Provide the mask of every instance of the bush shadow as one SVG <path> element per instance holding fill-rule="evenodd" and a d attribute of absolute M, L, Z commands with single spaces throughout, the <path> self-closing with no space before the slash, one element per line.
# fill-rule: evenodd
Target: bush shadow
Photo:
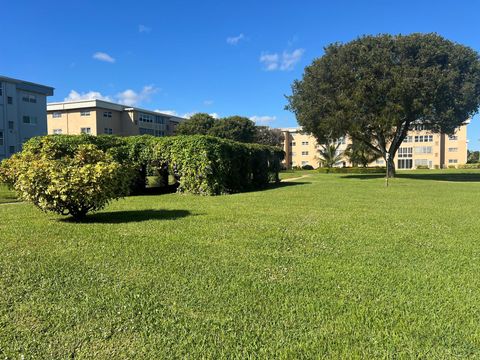
<path fill-rule="evenodd" d="M 153 220 L 174 220 L 193 215 L 187 210 L 159 210 L 149 209 L 147 210 L 140 210 L 118 211 L 96 213 L 89 215 L 82 221 L 79 223 L 116 224 L 141 222 Z M 59 221 L 68 222 L 76 222 L 73 218 L 69 217 Z"/>
<path fill-rule="evenodd" d="M 287 179 L 276 183 L 271 183 L 265 187 L 249 189 L 244 191 L 239 192 L 242 193 L 247 193 L 263 191 L 271 190 L 281 188 L 295 186 L 310 184 L 311 184 L 311 182 L 307 182 L 289 181 Z"/>

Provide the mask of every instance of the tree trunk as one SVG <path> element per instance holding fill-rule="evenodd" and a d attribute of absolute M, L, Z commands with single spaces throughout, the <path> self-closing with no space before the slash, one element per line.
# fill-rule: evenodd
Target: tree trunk
<path fill-rule="evenodd" d="M 387 172 L 387 177 L 390 178 L 394 178 L 395 176 L 395 168 L 394 157 L 390 156 L 388 160 L 389 161 L 386 161 L 388 171 Z"/>

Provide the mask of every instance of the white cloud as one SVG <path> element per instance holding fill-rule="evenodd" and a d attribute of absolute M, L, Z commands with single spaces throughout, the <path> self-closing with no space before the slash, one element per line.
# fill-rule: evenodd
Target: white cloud
<path fill-rule="evenodd" d="M 65 101 L 71 101 L 90 100 L 97 99 L 102 100 L 111 101 L 111 98 L 107 96 L 103 96 L 100 92 L 92 91 L 91 91 L 84 93 L 80 93 L 74 90 L 71 90 L 69 94 L 64 100 Z"/>
<path fill-rule="evenodd" d="M 138 27 L 139 34 L 140 33 L 150 33 L 152 29 L 151 28 L 141 24 Z"/>
<path fill-rule="evenodd" d="M 295 66 L 301 59 L 305 51 L 304 49 L 299 48 L 290 53 L 286 51 L 283 52 L 282 57 L 282 62 L 280 66 L 280 70 L 292 70 Z"/>
<path fill-rule="evenodd" d="M 273 54 L 267 53 L 263 53 L 260 57 L 260 62 L 264 64 L 265 68 L 265 70 L 270 71 L 272 71 L 278 69 L 279 63 L 279 55 L 275 53 Z"/>
<path fill-rule="evenodd" d="M 292 70 L 295 66 L 301 59 L 305 51 L 305 50 L 300 48 L 292 51 L 293 52 L 284 51 L 281 55 L 277 53 L 262 53 L 260 57 L 260 61 L 264 66 L 265 71 L 275 71 L 273 70 L 288 71 Z"/>
<path fill-rule="evenodd" d="M 131 89 L 128 89 L 116 95 L 116 99 L 117 99 L 119 103 L 129 106 L 134 106 L 143 101 L 149 99 L 151 95 L 159 90 L 151 85 L 147 86 L 144 86 L 142 90 L 138 93 Z"/>
<path fill-rule="evenodd" d="M 93 54 L 93 58 L 97 60 L 106 62 L 113 63 L 115 62 L 115 59 L 111 56 L 109 54 L 102 52 L 97 52 Z"/>
<path fill-rule="evenodd" d="M 213 104 L 215 102 L 212 100 L 205 100 L 203 103 L 204 105 L 209 106 Z"/>
<path fill-rule="evenodd" d="M 155 109 L 157 110 L 153 110 L 156 112 L 169 115 L 174 116 L 178 116 L 178 113 L 176 111 L 172 110 L 163 110 Z"/>
<path fill-rule="evenodd" d="M 244 34 L 242 33 L 237 36 L 229 37 L 227 37 L 226 42 L 231 45 L 237 45 L 241 40 L 245 38 Z"/>
<path fill-rule="evenodd" d="M 258 125 L 266 125 L 271 123 L 275 121 L 276 120 L 276 116 L 261 116 L 253 115 L 255 116 L 251 116 L 249 119 L 253 121 Z"/>
<path fill-rule="evenodd" d="M 103 95 L 97 91 L 91 91 L 83 93 L 80 93 L 72 89 L 69 94 L 65 99 L 65 101 L 95 100 L 94 99 L 109 101 L 113 102 L 117 102 L 124 105 L 131 106 L 135 106 L 143 101 L 148 100 L 152 94 L 153 94 L 159 90 L 151 85 L 147 86 L 144 86 L 142 90 L 138 93 L 131 89 L 128 89 L 113 96 Z"/>

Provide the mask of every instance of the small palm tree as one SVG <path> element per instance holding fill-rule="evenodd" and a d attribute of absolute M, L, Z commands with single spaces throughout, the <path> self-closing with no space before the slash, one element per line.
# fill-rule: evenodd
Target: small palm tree
<path fill-rule="evenodd" d="M 339 142 L 332 142 L 325 145 L 321 145 L 319 151 L 319 157 L 320 155 L 319 162 L 320 166 L 330 168 L 334 167 L 337 163 L 341 161 L 343 157 L 343 152 L 338 151 L 340 144 Z"/>

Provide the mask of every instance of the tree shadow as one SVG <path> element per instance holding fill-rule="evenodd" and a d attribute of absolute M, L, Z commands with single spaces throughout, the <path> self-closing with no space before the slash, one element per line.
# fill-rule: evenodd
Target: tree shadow
<path fill-rule="evenodd" d="M 395 177 L 402 179 L 427 180 L 434 181 L 459 182 L 480 182 L 480 172 L 476 173 L 438 173 L 434 172 L 430 173 L 413 173 L 404 172 L 400 173 L 397 173 Z M 348 175 L 342 176 L 342 178 L 351 179 L 358 179 L 363 180 L 383 178 L 385 177 L 385 175 L 377 174 L 352 174 Z"/>
<path fill-rule="evenodd" d="M 248 189 L 244 191 L 240 191 L 239 193 L 247 193 L 258 192 L 276 189 L 287 187 L 311 184 L 310 182 L 300 182 L 294 181 L 290 182 L 284 181 L 286 182 L 283 181 L 276 183 L 271 183 L 263 187 L 257 188 Z"/>
<path fill-rule="evenodd" d="M 141 222 L 153 220 L 174 220 L 192 215 L 190 211 L 186 210 L 157 210 L 150 209 L 146 210 L 140 210 L 118 211 L 95 213 L 87 216 L 81 223 L 117 224 Z M 59 220 L 63 222 L 76 222 L 73 218 L 70 217 Z"/>

